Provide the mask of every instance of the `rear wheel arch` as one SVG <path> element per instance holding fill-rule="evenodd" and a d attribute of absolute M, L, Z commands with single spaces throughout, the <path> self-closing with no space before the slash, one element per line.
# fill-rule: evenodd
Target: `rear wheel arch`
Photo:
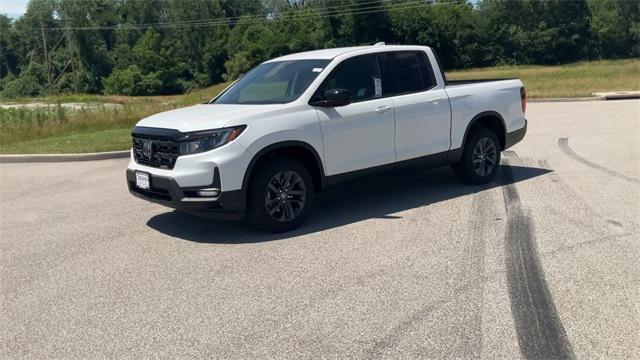
<path fill-rule="evenodd" d="M 498 113 L 494 111 L 485 111 L 474 116 L 466 128 L 462 144 L 463 149 L 470 134 L 476 129 L 480 127 L 487 128 L 493 131 L 496 135 L 500 143 L 501 150 L 504 150 L 506 143 L 506 126 L 503 117 Z"/>

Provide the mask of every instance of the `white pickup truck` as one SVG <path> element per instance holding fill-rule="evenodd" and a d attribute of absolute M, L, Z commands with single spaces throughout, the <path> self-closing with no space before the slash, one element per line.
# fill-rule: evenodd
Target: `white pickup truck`
<path fill-rule="evenodd" d="M 299 226 L 310 213 L 317 193 L 329 186 L 360 175 L 390 169 L 452 165 L 465 183 L 480 184 L 492 181 L 498 169 L 501 152 L 523 139 L 528 124 L 525 119 L 526 95 L 522 82 L 517 79 L 493 80 L 447 81 L 435 54 L 430 47 L 377 45 L 330 49 L 291 54 L 264 62 L 246 74 L 208 103 L 160 113 L 141 120 L 132 130 L 133 146 L 127 172 L 127 181 L 130 192 L 135 196 L 186 212 L 209 218 L 239 219 L 245 217 L 252 223 L 272 231 L 287 231 Z"/>

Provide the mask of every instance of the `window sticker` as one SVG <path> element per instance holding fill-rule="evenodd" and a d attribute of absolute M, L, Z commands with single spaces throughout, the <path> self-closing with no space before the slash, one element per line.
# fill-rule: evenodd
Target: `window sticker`
<path fill-rule="evenodd" d="M 324 69 L 322 68 L 313 68 L 312 71 L 313 72 L 319 73 L 320 72 Z"/>
<path fill-rule="evenodd" d="M 382 90 L 381 83 L 381 79 L 379 78 L 374 77 L 373 79 L 374 81 L 374 87 L 375 91 L 374 98 L 375 96 L 377 98 L 382 97 Z"/>

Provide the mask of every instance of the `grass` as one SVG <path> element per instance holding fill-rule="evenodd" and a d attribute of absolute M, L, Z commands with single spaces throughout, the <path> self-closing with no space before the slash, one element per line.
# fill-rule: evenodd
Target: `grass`
<path fill-rule="evenodd" d="M 574 97 L 590 97 L 595 92 L 631 90 L 640 90 L 640 59 L 628 59 L 626 60 L 612 60 L 574 63 L 560 66 L 512 66 L 472 69 L 451 72 L 446 74 L 448 79 L 463 79 L 504 78 L 516 77 L 522 80 L 527 90 L 528 98 Z"/>
<path fill-rule="evenodd" d="M 11 154 L 36 153 L 85 153 L 109 151 L 121 150 L 130 148 L 131 144 L 131 126 L 125 128 L 93 131 L 89 132 L 80 132 L 59 136 L 53 136 L 40 139 L 4 144 L 0 144 L 0 153 Z"/>
<path fill-rule="evenodd" d="M 204 102 L 212 98 L 228 84 L 219 84 L 211 87 L 194 91 L 185 95 L 144 97 L 67 95 L 39 99 L 35 102 L 47 102 L 55 104 L 49 107 L 0 109 L 0 153 L 8 154 L 23 153 L 68 153 L 122 150 L 131 147 L 130 130 L 140 119 L 162 111 L 188 106 Z M 72 110 L 59 105 L 65 102 L 80 102 L 97 103 L 98 105 L 78 110 Z M 32 99 L 20 99 L 19 102 L 26 103 Z"/>
<path fill-rule="evenodd" d="M 140 97 L 76 94 L 37 98 L 18 99 L 13 103 L 47 102 L 54 105 L 44 108 L 0 109 L 0 153 L 70 153 L 121 150 L 130 148 L 130 129 L 139 120 L 155 113 L 204 102 L 212 98 L 228 85 L 227 83 L 193 91 L 184 95 Z M 451 79 L 497 78 L 517 77 L 523 80 L 530 98 L 553 97 L 589 97 L 593 92 L 606 91 L 640 90 L 640 59 L 583 62 L 558 66 L 521 66 L 497 67 L 456 71 L 446 74 Z M 93 103 L 99 105 L 80 110 L 71 110 L 56 104 L 69 103 Z"/>

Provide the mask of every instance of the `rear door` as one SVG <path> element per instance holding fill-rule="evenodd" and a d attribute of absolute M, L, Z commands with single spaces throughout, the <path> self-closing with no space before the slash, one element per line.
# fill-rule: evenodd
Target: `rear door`
<path fill-rule="evenodd" d="M 394 115 L 391 98 L 382 98 L 381 76 L 379 64 L 376 55 L 363 55 L 343 60 L 328 76 L 312 98 L 322 98 L 325 91 L 333 89 L 348 89 L 351 93 L 353 100 L 349 105 L 337 107 L 317 107 L 316 110 L 320 121 L 324 144 L 325 168 L 328 176 L 395 162 L 394 129 Z"/>
<path fill-rule="evenodd" d="M 447 96 L 443 86 L 438 86 L 430 63 L 425 53 L 421 51 L 401 51 L 380 54 L 382 70 L 382 88 L 384 97 L 390 97 L 393 101 L 396 123 L 395 130 L 395 145 L 398 161 L 449 151 L 450 145 L 450 109 Z"/>

